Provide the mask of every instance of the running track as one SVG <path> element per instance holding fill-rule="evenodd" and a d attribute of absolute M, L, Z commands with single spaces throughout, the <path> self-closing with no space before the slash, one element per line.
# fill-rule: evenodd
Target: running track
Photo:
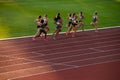
<path fill-rule="evenodd" d="M 120 27 L 115 27 L 117 28 L 101 29 L 100 28 L 99 32 L 89 31 L 82 32 L 78 32 L 76 37 L 71 39 L 71 35 L 67 36 L 64 34 L 59 35 L 59 39 L 57 40 L 52 40 L 51 36 L 48 36 L 48 41 L 46 42 L 40 39 L 38 39 L 34 41 L 31 40 L 31 37 L 26 38 L 22 38 L 5 40 L 0 40 L 0 80 L 120 80 Z"/>

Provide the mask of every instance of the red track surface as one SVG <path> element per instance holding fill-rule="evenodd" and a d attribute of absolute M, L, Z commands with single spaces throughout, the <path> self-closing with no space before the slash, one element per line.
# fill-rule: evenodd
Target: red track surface
<path fill-rule="evenodd" d="M 38 39 L 32 42 L 31 38 L 24 38 L 5 40 L 1 40 L 0 43 L 0 80 L 120 80 L 120 31 L 120 27 L 116 28 L 106 29 L 99 30 L 99 32 L 90 31 L 80 32 L 76 34 L 78 35 L 74 38 L 71 38 L 71 36 L 65 36 L 65 34 L 63 34 L 59 35 L 59 39 L 57 40 L 52 40 L 51 36 L 48 36 L 48 41 L 46 42 L 42 41 L 44 40 Z"/>

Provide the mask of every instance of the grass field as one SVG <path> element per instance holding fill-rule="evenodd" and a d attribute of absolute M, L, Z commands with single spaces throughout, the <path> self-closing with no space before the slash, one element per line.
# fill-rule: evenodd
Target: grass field
<path fill-rule="evenodd" d="M 74 13 L 72 12 L 78 13 L 81 11 L 83 11 L 85 18 L 84 22 L 85 24 L 85 29 L 89 29 L 93 27 L 90 26 L 91 19 L 92 21 L 92 16 L 95 11 L 97 11 L 99 15 L 99 27 L 112 26 L 120 26 L 120 0 L 0 0 L 0 39 L 3 38 L 18 37 L 23 36 L 27 36 L 34 35 L 36 31 L 36 25 L 34 24 L 34 20 L 40 15 L 48 14 L 49 20 L 49 26 L 51 30 L 50 29 L 49 33 L 52 33 L 55 28 L 55 26 L 53 23 L 53 19 L 56 14 L 56 13 L 60 12 L 64 21 L 64 25 L 63 26 L 62 31 L 66 31 L 67 18 L 68 13 Z"/>

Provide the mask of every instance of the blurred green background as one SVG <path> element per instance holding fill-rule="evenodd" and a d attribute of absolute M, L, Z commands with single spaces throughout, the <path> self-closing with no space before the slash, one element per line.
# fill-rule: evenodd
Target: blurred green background
<path fill-rule="evenodd" d="M 98 12 L 99 20 L 99 26 L 100 28 L 105 27 L 116 26 L 120 26 L 120 0 L 0 0 L 0 39 L 5 38 L 17 37 L 26 36 L 30 36 L 35 34 L 36 30 L 36 26 L 34 22 L 35 19 L 40 15 L 44 16 L 46 14 L 48 15 L 49 21 L 49 25 L 50 29 L 49 33 L 51 33 L 55 30 L 55 26 L 53 22 L 53 19 L 58 12 L 60 12 L 63 19 L 64 23 L 62 30 L 62 31 L 66 31 L 67 29 L 66 24 L 68 23 L 67 18 L 68 14 L 71 13 L 75 13 L 79 14 L 80 10 L 81 12 L 82 10 L 85 17 L 84 23 L 85 25 L 85 29 L 90 29 L 94 28 L 90 25 L 90 21 L 91 23 L 93 13 L 96 11 Z"/>

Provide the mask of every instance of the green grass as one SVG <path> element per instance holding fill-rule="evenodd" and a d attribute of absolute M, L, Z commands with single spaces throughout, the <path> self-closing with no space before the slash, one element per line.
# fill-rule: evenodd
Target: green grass
<path fill-rule="evenodd" d="M 49 25 L 50 29 L 51 29 L 49 33 L 52 33 L 54 29 L 55 31 L 55 26 L 53 23 L 53 19 L 56 14 L 56 13 L 60 12 L 62 17 L 64 21 L 64 25 L 63 26 L 62 31 L 66 31 L 67 18 L 68 13 L 74 13 L 72 12 L 78 13 L 81 11 L 85 12 L 84 13 L 85 19 L 84 21 L 86 30 L 87 29 L 91 29 L 90 23 L 92 19 L 92 16 L 95 11 L 97 11 L 99 15 L 99 27 L 116 26 L 120 26 L 120 0 L 83 0 L 46 0 L 0 0 L 0 38 L 7 38 L 14 37 L 27 36 L 34 35 L 36 31 L 36 25 L 34 24 L 34 20 L 40 15 L 48 14 L 49 20 Z"/>

